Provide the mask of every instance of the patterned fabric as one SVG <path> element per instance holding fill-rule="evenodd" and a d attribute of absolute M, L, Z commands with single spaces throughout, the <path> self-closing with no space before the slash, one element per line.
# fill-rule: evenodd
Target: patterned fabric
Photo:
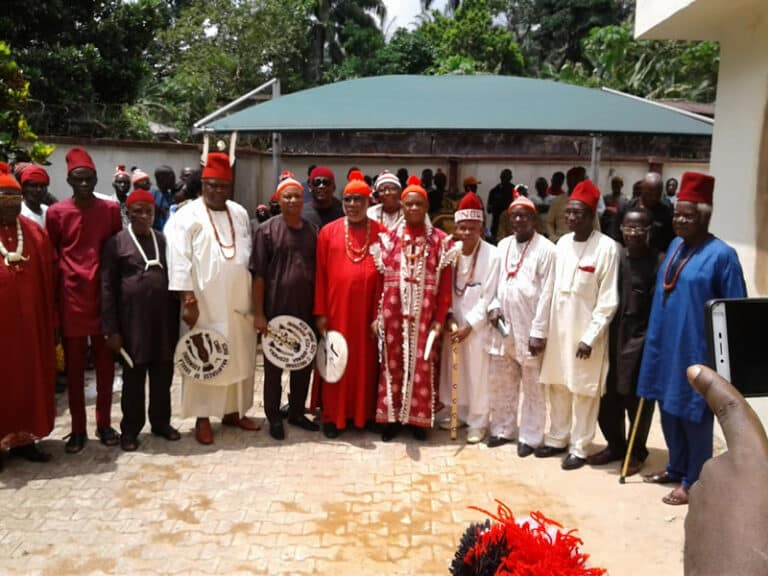
<path fill-rule="evenodd" d="M 381 365 L 376 416 L 378 422 L 395 422 L 428 427 L 433 425 L 435 392 L 433 361 L 423 359 L 431 324 L 436 320 L 442 322 L 450 300 L 450 286 L 444 286 L 443 272 L 452 262 L 459 250 L 444 233 L 428 225 L 421 232 L 412 233 L 404 224 L 393 231 L 380 236 L 380 243 L 371 249 L 378 269 L 383 276 L 383 288 L 379 304 L 378 322 L 379 352 Z"/>

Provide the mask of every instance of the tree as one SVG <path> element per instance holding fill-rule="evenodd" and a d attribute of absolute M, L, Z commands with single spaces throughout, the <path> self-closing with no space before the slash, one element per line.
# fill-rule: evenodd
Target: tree
<path fill-rule="evenodd" d="M 25 79 L 20 68 L 14 60 L 8 45 L 0 40 L 0 158 L 4 161 L 34 161 L 42 164 L 52 152 L 54 148 L 41 142 L 31 130 L 24 117 L 24 112 L 28 97 L 29 84 Z"/>
<path fill-rule="evenodd" d="M 48 132 L 71 132 L 73 121 L 89 122 L 103 132 L 124 104 L 131 104 L 139 93 L 142 82 L 152 72 L 149 64 L 156 32 L 169 23 L 170 13 L 165 0 L 135 0 L 129 3 L 118 0 L 51 0 L 44 2 L 28 2 L 24 0 L 4 0 L 0 24 L 5 39 L 15 51 L 17 60 L 30 82 L 30 91 L 33 97 L 44 104 L 46 114 L 37 118 Z"/>
<path fill-rule="evenodd" d="M 713 42 L 646 41 L 634 39 L 631 23 L 594 29 L 584 41 L 583 47 L 586 64 L 569 62 L 555 75 L 562 81 L 590 86 L 604 86 L 649 98 L 680 98 L 703 102 L 711 102 L 715 99 L 719 61 L 719 46 Z"/>

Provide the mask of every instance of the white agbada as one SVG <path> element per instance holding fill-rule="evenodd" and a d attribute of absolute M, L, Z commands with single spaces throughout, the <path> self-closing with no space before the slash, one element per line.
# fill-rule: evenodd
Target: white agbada
<path fill-rule="evenodd" d="M 557 242 L 555 275 L 550 324 L 550 334 L 544 356 L 540 379 L 542 383 L 566 386 L 574 394 L 593 397 L 600 397 L 604 390 L 608 369 L 608 326 L 618 306 L 618 271 L 619 255 L 617 243 L 609 237 L 594 230 L 585 242 L 575 242 L 573 233 L 566 234 Z M 576 359 L 576 353 L 580 341 L 592 347 L 589 359 Z"/>
<path fill-rule="evenodd" d="M 222 245 L 233 244 L 227 211 L 208 211 L 201 197 L 178 209 L 165 228 L 168 249 L 169 289 L 177 291 L 194 291 L 200 314 L 196 327 L 215 330 L 230 340 L 230 362 L 218 377 L 205 383 L 184 377 L 182 381 L 182 408 L 184 417 L 202 417 L 217 416 L 237 412 L 242 417 L 253 404 L 253 396 L 256 350 L 256 334 L 248 317 L 251 313 L 251 276 L 248 267 L 252 245 L 250 234 L 250 223 L 246 210 L 236 202 L 226 201 L 235 231 L 235 250 L 219 247 L 211 220 L 214 224 Z"/>
<path fill-rule="evenodd" d="M 542 444 L 546 417 L 546 411 L 543 387 L 539 382 L 542 354 L 532 357 L 529 351 L 529 338 L 548 339 L 549 333 L 551 303 L 555 272 L 555 245 L 541 234 L 535 233 L 529 241 L 521 244 L 514 235 L 504 238 L 498 245 L 500 268 L 495 296 L 489 310 L 499 309 L 509 328 L 509 334 L 505 339 L 498 330 L 492 330 L 489 350 L 491 355 L 490 393 L 491 403 L 491 435 L 521 442 L 534 447 Z M 523 402 L 518 425 L 519 398 L 522 391 Z"/>
<path fill-rule="evenodd" d="M 452 314 L 459 327 L 471 324 L 472 330 L 467 338 L 459 345 L 458 370 L 458 396 L 459 418 L 474 429 L 484 429 L 488 426 L 489 404 L 489 357 L 487 352 L 491 326 L 487 319 L 488 307 L 493 300 L 499 272 L 499 259 L 496 247 L 480 239 L 473 281 L 467 285 L 472 257 L 460 254 L 453 267 Z M 450 407 L 452 380 L 452 355 L 449 331 L 446 325 L 441 355 L 439 398 L 443 404 Z M 466 285 L 463 295 L 459 294 Z"/>

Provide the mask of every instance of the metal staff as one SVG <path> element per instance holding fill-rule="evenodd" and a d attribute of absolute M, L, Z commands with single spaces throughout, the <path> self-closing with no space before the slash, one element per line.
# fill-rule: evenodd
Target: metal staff
<path fill-rule="evenodd" d="M 451 392 L 450 432 L 450 436 L 451 440 L 457 440 L 458 422 L 458 352 L 459 343 L 452 340 L 451 344 L 452 354 L 452 369 Z M 450 326 L 451 335 L 459 330 L 456 323 L 452 322 Z"/>
<path fill-rule="evenodd" d="M 619 482 L 620 484 L 624 484 L 629 463 L 641 415 L 644 405 L 644 398 L 640 397 L 634 421 L 632 427 L 630 437 L 620 475 Z"/>

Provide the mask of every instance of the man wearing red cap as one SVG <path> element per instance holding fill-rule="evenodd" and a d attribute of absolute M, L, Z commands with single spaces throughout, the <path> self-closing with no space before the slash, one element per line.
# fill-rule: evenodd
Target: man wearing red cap
<path fill-rule="evenodd" d="M 489 447 L 496 447 L 517 439 L 517 452 L 520 457 L 527 457 L 543 443 L 546 414 L 544 391 L 539 379 L 543 354 L 548 339 L 555 266 L 555 246 L 544 236 L 536 232 L 537 210 L 533 202 L 524 196 L 518 196 L 508 208 L 508 218 L 513 234 L 499 241 L 498 250 L 501 263 L 498 281 L 494 287 L 495 299 L 491 306 L 490 321 L 499 328 L 507 325 L 508 335 L 493 331 L 491 340 L 490 395 L 491 416 Z M 523 396 L 522 410 L 519 405 L 521 392 Z"/>
<path fill-rule="evenodd" d="M 361 172 L 356 170 L 351 172 L 343 193 L 343 201 L 346 217 L 326 225 L 318 234 L 314 308 L 318 331 L 323 334 L 330 330 L 340 332 L 347 342 L 348 360 L 344 374 L 338 382 L 330 384 L 320 381 L 323 432 L 326 437 L 333 438 L 346 428 L 347 421 L 351 421 L 355 427 L 361 428 L 374 419 L 376 394 L 377 356 L 376 341 L 368 330 L 376 315 L 376 300 L 379 277 L 369 249 L 385 229 L 366 214 L 371 191 Z M 313 400 L 319 394 L 313 390 Z"/>
<path fill-rule="evenodd" d="M 45 228 L 45 218 L 48 207 L 43 202 L 47 194 L 50 181 L 48 174 L 42 167 L 34 165 L 28 165 L 21 173 L 20 180 L 23 198 L 22 209 L 21 214 L 37 223 L 41 227 Z"/>
<path fill-rule="evenodd" d="M 677 236 L 670 245 L 658 274 L 638 383 L 637 395 L 660 402 L 662 427 L 669 452 L 669 462 L 665 471 L 646 477 L 647 482 L 678 484 L 662 501 L 671 505 L 687 504 L 689 487 L 698 479 L 704 462 L 712 456 L 713 415 L 702 397 L 687 383 L 686 370 L 689 365 L 707 363 L 704 317 L 705 302 L 715 298 L 737 298 L 747 296 L 741 265 L 735 250 L 711 234 L 708 230 L 712 209 L 715 180 L 710 175 L 688 172 L 683 175 L 678 200 L 674 209 L 673 225 Z"/>
<path fill-rule="evenodd" d="M 575 186 L 568 200 L 565 211 L 566 221 L 571 231 L 557 242 L 555 275 L 550 322 L 550 336 L 544 355 L 540 380 L 549 387 L 550 415 L 550 429 L 542 445 L 534 452 L 538 458 L 568 453 L 562 462 L 562 469 L 569 470 L 580 468 L 585 464 L 596 429 L 600 399 L 604 390 L 609 361 L 608 354 L 608 327 L 618 305 L 617 275 L 618 271 L 618 246 L 614 240 L 593 228 L 600 197 L 599 188 L 588 179 Z"/>
<path fill-rule="evenodd" d="M 54 271 L 53 254 L 45 230 L 19 214 L 22 208 L 22 192 L 18 182 L 11 176 L 8 164 L 0 163 L 0 303 L 0 347 L 3 351 L 2 390 L 0 394 L 0 471 L 3 465 L 2 450 L 10 448 L 12 452 L 31 461 L 44 462 L 50 459 L 50 455 L 44 452 L 35 444 L 36 440 L 46 437 L 53 430 L 55 414 L 54 387 L 56 365 L 54 350 Z"/>
<path fill-rule="evenodd" d="M 426 223 L 428 204 L 427 192 L 420 184 L 418 177 L 411 176 L 403 193 L 404 222 L 393 231 L 380 236 L 380 242 L 372 247 L 375 263 L 383 279 L 383 288 L 379 302 L 379 313 L 375 324 L 378 335 L 381 365 L 376 414 L 377 422 L 387 424 L 382 434 L 383 441 L 392 440 L 399 432 L 402 425 L 410 425 L 416 438 L 423 441 L 426 437 L 426 429 L 433 426 L 435 401 L 434 366 L 438 341 L 451 303 L 451 265 L 460 248 L 452 245 L 443 232 Z"/>
<path fill-rule="evenodd" d="M 310 203 L 304 204 L 301 217 L 319 230 L 329 223 L 344 216 L 344 212 L 341 203 L 334 195 L 336 189 L 334 173 L 328 167 L 318 166 L 311 171 L 309 181 L 312 198 Z"/>
<path fill-rule="evenodd" d="M 84 388 L 87 342 L 90 338 L 96 368 L 97 390 L 96 416 L 97 434 L 103 444 L 111 446 L 119 443 L 119 437 L 111 425 L 111 409 L 114 363 L 111 350 L 107 347 L 101 327 L 100 286 L 100 254 L 105 242 L 122 228 L 119 204 L 95 197 L 94 192 L 97 178 L 95 166 L 90 156 L 83 148 L 74 147 L 66 155 L 68 175 L 67 180 L 73 191 L 73 196 L 50 207 L 46 216 L 46 227 L 53 247 L 58 257 L 60 319 L 67 370 L 69 404 L 72 422 L 72 430 L 65 447 L 68 454 L 82 451 L 87 439 Z"/>
<path fill-rule="evenodd" d="M 116 355 L 127 354 L 131 361 L 124 360 L 121 402 L 123 417 L 121 424 L 121 447 L 128 452 L 138 448 L 138 436 L 145 423 L 145 382 L 148 373 L 150 394 L 149 413 L 152 433 L 170 440 L 180 440 L 179 432 L 170 426 L 171 410 L 170 392 L 173 374 L 173 355 L 176 338 L 178 317 L 172 304 L 168 284 L 165 237 L 151 228 L 154 217 L 154 200 L 152 194 L 144 190 L 135 190 L 126 201 L 130 221 L 129 225 L 106 242 L 102 255 L 101 285 L 102 307 L 102 326 L 108 345 Z"/>
<path fill-rule="evenodd" d="M 277 316 L 288 315 L 296 317 L 312 326 L 313 315 L 317 235 L 317 229 L 302 217 L 303 199 L 303 188 L 301 183 L 290 175 L 279 182 L 276 192 L 281 211 L 279 215 L 268 220 L 257 228 L 249 267 L 253 276 L 252 300 L 254 313 L 254 327 L 262 334 L 266 333 L 268 321 Z M 282 369 L 264 357 L 264 410 L 270 426 L 269 431 L 273 439 L 282 440 L 286 437 L 280 409 Z M 319 425 L 309 420 L 304 414 L 312 369 L 311 365 L 303 369 L 291 371 L 288 416 L 288 423 L 309 431 L 318 431 Z"/>
<path fill-rule="evenodd" d="M 446 333 L 442 350 L 439 393 L 440 401 L 447 405 L 451 403 L 453 346 L 458 346 L 458 395 L 457 406 L 459 419 L 468 426 L 467 443 L 474 444 L 481 442 L 485 437 L 488 427 L 489 409 L 489 357 L 487 351 L 487 341 L 490 336 L 491 325 L 488 320 L 488 311 L 493 299 L 499 268 L 499 262 L 496 247 L 482 240 L 484 216 L 482 203 L 474 192 L 468 192 L 462 199 L 454 216 L 456 226 L 453 239 L 461 242 L 461 250 L 452 267 L 453 290 L 451 312 L 448 323 L 455 322 L 458 331 Z M 450 414 L 438 420 L 441 428 L 450 429 Z"/>
<path fill-rule="evenodd" d="M 221 417 L 223 425 L 256 432 L 260 426 L 245 416 L 253 403 L 256 343 L 256 335 L 247 318 L 251 311 L 251 278 L 248 267 L 251 250 L 250 223 L 246 209 L 229 199 L 232 195 L 233 177 L 229 156 L 224 153 L 210 152 L 202 173 L 202 196 L 190 202 L 174 214 L 172 235 L 168 240 L 169 289 L 180 292 L 182 303 L 182 321 L 191 329 L 213 330 L 229 341 L 229 360 L 221 373 L 203 382 L 187 376 L 182 377 L 182 412 L 184 417 L 196 417 L 195 434 L 197 442 L 208 445 L 214 442 L 210 421 L 211 416 Z"/>

